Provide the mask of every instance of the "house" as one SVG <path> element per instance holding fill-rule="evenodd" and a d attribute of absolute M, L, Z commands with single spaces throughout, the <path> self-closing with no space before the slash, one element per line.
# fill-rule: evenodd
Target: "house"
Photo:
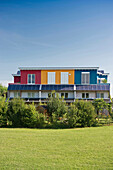
<path fill-rule="evenodd" d="M 9 83 L 8 90 L 8 97 L 11 99 L 17 97 L 18 97 L 22 98 L 26 100 L 26 102 L 31 102 L 33 101 L 37 103 L 42 101 L 42 103 L 47 102 L 48 98 L 52 95 L 57 95 L 52 93 L 53 90 L 54 92 L 59 93 L 59 97 L 64 97 L 67 103 L 74 102 L 76 98 L 77 99 L 92 100 L 98 98 L 102 98 L 107 101 L 109 102 L 110 98 L 110 85 L 111 84 L 107 83 L 108 79 L 108 73 L 104 73 L 104 70 L 99 70 L 99 67 L 20 67 L 18 72 L 16 73 L 18 74 L 12 74 L 14 78 L 14 83 Z"/>

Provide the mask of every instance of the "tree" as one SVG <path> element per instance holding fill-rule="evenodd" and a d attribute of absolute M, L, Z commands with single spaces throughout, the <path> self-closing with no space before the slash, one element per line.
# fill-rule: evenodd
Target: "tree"
<path fill-rule="evenodd" d="M 50 118 L 50 121 L 53 122 L 53 118 L 52 114 L 55 114 L 54 119 L 56 116 L 56 120 L 60 117 L 62 117 L 64 113 L 65 114 L 67 112 L 67 108 L 66 103 L 63 98 L 61 99 L 60 99 L 58 94 L 57 93 L 55 98 L 55 95 L 52 95 L 52 96 L 49 100 L 47 104 L 47 112 Z M 51 93 L 54 94 L 54 93 L 55 92 Z"/>
<path fill-rule="evenodd" d="M 7 125 L 7 115 L 8 105 L 8 101 L 6 101 L 6 97 L 0 97 L 0 127 L 6 127 Z"/>
<path fill-rule="evenodd" d="M 93 99 L 93 104 L 95 108 L 98 118 L 99 116 L 99 112 L 102 111 L 102 110 L 107 108 L 107 105 L 105 101 L 103 100 L 105 99 L 95 99 L 94 101 Z"/>
<path fill-rule="evenodd" d="M 68 109 L 68 113 L 67 111 L 66 117 L 68 122 L 68 126 L 71 128 L 75 127 L 76 126 L 77 118 L 77 114 L 78 108 L 73 104 L 72 103 Z"/>
<path fill-rule="evenodd" d="M 7 87 L 3 86 L 0 84 L 0 96 L 4 96 L 7 92 Z"/>
<path fill-rule="evenodd" d="M 22 115 L 24 115 L 25 111 L 25 104 L 23 100 L 19 98 L 15 98 L 13 99 L 9 102 L 7 114 L 9 121 L 13 122 L 12 123 L 12 126 L 15 127 L 22 127 L 23 126 Z"/>
<path fill-rule="evenodd" d="M 107 81 L 108 80 L 104 79 L 103 78 L 102 83 L 107 83 Z"/>
<path fill-rule="evenodd" d="M 95 125 L 95 120 L 96 116 L 95 113 L 95 109 L 91 102 L 85 101 L 77 101 L 79 100 L 75 101 L 74 105 L 77 107 L 77 124 L 79 124 L 79 126 L 83 127 L 87 126 L 89 127 L 93 125 L 94 123 Z"/>

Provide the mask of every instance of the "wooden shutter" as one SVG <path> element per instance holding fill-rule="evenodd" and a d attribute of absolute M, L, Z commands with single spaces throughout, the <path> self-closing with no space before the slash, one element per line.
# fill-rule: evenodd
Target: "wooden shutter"
<path fill-rule="evenodd" d="M 55 84 L 55 72 L 48 72 L 48 84 Z"/>
<path fill-rule="evenodd" d="M 61 72 L 61 84 L 68 84 L 68 72 Z"/>

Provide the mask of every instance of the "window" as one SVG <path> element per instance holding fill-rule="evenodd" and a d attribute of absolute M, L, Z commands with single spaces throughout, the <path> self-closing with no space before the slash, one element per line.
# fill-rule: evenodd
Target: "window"
<path fill-rule="evenodd" d="M 101 93 L 101 98 L 104 98 L 104 93 Z"/>
<path fill-rule="evenodd" d="M 35 74 L 28 74 L 28 84 L 35 84 Z"/>
<path fill-rule="evenodd" d="M 64 98 L 64 93 L 61 93 L 61 98 Z"/>
<path fill-rule="evenodd" d="M 14 98 L 20 97 L 20 92 L 14 92 Z"/>
<path fill-rule="evenodd" d="M 82 93 L 82 98 L 85 98 L 85 93 Z"/>
<path fill-rule="evenodd" d="M 65 98 L 68 98 L 68 93 L 65 93 Z"/>
<path fill-rule="evenodd" d="M 89 93 L 86 93 L 86 99 L 90 98 L 89 97 Z"/>
<path fill-rule="evenodd" d="M 104 98 L 104 93 L 97 93 L 96 96 L 96 98 Z"/>
<path fill-rule="evenodd" d="M 89 80 L 90 74 L 89 72 L 82 72 L 82 77 L 81 75 L 82 79 L 82 84 L 89 84 Z"/>
<path fill-rule="evenodd" d="M 55 84 L 55 72 L 48 72 L 48 84 Z"/>
<path fill-rule="evenodd" d="M 82 98 L 89 98 L 89 93 L 82 93 Z"/>
<path fill-rule="evenodd" d="M 33 92 L 28 92 L 28 98 L 35 98 L 35 93 Z"/>
<path fill-rule="evenodd" d="M 68 72 L 61 72 L 61 84 L 68 84 Z"/>

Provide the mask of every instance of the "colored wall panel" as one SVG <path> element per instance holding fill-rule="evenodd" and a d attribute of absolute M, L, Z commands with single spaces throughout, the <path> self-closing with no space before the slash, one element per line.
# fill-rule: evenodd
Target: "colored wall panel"
<path fill-rule="evenodd" d="M 28 74 L 35 74 L 35 84 L 41 84 L 41 70 L 21 70 L 21 84 L 27 84 Z"/>
<path fill-rule="evenodd" d="M 90 72 L 90 84 L 97 84 L 97 70 L 75 70 L 75 84 L 81 84 L 81 73 L 84 72 Z"/>
<path fill-rule="evenodd" d="M 20 78 L 21 80 L 20 76 L 14 76 L 14 83 L 20 83 Z"/>
<path fill-rule="evenodd" d="M 74 70 L 42 70 L 41 73 L 41 84 L 48 84 L 48 72 L 55 72 L 55 81 L 56 83 L 54 84 L 61 84 L 61 72 L 69 72 L 69 84 L 74 84 Z"/>

